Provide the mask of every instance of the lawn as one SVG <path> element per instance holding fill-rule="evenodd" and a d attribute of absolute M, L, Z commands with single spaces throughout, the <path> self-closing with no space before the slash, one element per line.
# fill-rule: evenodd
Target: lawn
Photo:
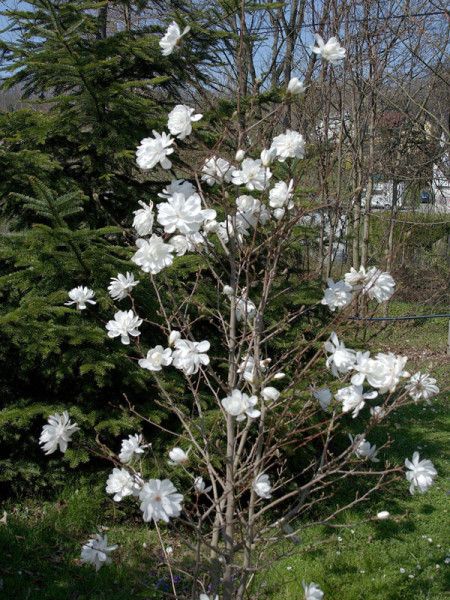
<path fill-rule="evenodd" d="M 266 595 L 271 600 L 299 600 L 303 598 L 301 580 L 316 582 L 324 592 L 324 600 L 442 600 L 449 597 L 450 549 L 449 505 L 450 489 L 448 462 L 449 432 L 449 393 L 444 391 L 431 405 L 409 406 L 393 415 L 381 436 L 391 435 L 396 441 L 389 450 L 389 457 L 401 462 L 418 450 L 423 457 L 432 459 L 439 474 L 434 486 L 426 495 L 410 496 L 406 480 L 392 489 L 376 495 L 370 501 L 343 515 L 339 525 L 351 522 L 350 526 L 331 528 L 320 527 L 305 531 L 300 546 L 289 544 L 282 550 L 289 554 L 323 540 L 330 541 L 309 552 L 287 557 L 256 576 L 253 583 L 252 598 L 261 598 Z M 123 600 L 139 597 L 156 599 L 163 596 L 145 591 L 145 582 L 157 582 L 163 572 L 155 531 L 142 524 L 139 511 L 135 508 L 130 522 L 129 512 L 105 497 L 103 480 L 93 490 L 84 486 L 67 488 L 52 502 L 29 498 L 5 502 L 2 508 L 5 512 L 0 525 L 0 598 L 19 600 L 106 599 Z M 448 386 L 450 359 L 445 353 L 448 322 L 445 318 L 417 322 L 411 321 L 393 325 L 376 324 L 358 331 L 357 340 L 369 339 L 373 350 L 390 351 L 411 356 L 410 370 L 433 370 L 441 388 Z M 114 555 L 117 561 L 96 573 L 93 568 L 80 562 L 80 547 L 96 531 L 107 532 L 111 544 L 120 544 Z M 357 524 L 383 510 L 391 512 L 391 520 Z M 174 542 L 173 563 L 186 566 L 184 551 Z M 391 307 L 390 314 L 412 314 L 410 306 L 397 304 Z M 168 584 L 166 579 L 158 583 L 163 592 Z"/>
<path fill-rule="evenodd" d="M 391 419 L 390 430 L 397 433 L 395 444 L 389 451 L 391 457 L 394 450 L 400 461 L 403 456 L 411 457 L 416 450 L 424 457 L 431 457 L 439 475 L 434 486 L 424 495 L 410 496 L 406 480 L 391 490 L 376 495 L 367 503 L 343 516 L 341 523 L 356 523 L 348 527 L 315 529 L 306 533 L 302 538 L 304 545 L 333 537 L 331 542 L 299 557 L 291 557 L 270 568 L 266 577 L 257 584 L 274 592 L 269 596 L 275 600 L 300 600 L 302 596 L 299 587 L 302 579 L 318 583 L 326 598 L 345 600 L 440 600 L 448 598 L 450 567 L 450 523 L 448 454 L 450 423 L 447 401 L 434 402 L 432 407 L 423 408 L 407 407 Z M 357 526 L 358 521 L 372 517 L 382 510 L 389 510 L 391 520 L 375 521 Z M 278 592 L 282 582 L 286 583 L 282 593 Z M 286 547 L 287 552 L 293 549 Z"/>

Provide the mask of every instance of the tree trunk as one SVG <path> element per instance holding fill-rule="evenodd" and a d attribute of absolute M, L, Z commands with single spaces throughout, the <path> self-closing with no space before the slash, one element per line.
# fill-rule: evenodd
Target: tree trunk
<path fill-rule="evenodd" d="M 105 5 L 98 9 L 98 27 L 96 35 L 96 40 L 105 39 L 107 36 L 107 28 L 108 6 L 108 2 Z"/>

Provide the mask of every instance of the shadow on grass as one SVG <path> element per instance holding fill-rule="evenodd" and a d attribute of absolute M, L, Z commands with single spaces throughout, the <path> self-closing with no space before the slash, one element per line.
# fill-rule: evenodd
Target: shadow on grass
<path fill-rule="evenodd" d="M 104 534 L 105 499 L 87 492 L 77 497 L 51 504 L 35 503 L 20 511 L 11 507 L 6 525 L 0 527 L 0 576 L 3 581 L 3 588 L 0 594 L 1 598 L 19 600 L 91 600 L 103 599 L 126 600 L 136 597 L 142 588 L 128 567 L 114 563 L 96 572 L 92 565 L 83 565 L 80 560 L 81 547 L 91 535 L 99 531 Z M 118 537 L 127 538 L 127 533 L 131 540 L 137 536 L 128 529 L 116 532 L 110 538 L 110 543 L 117 543 Z M 127 546 L 123 545 L 115 553 L 115 559 L 125 562 L 128 557 L 122 554 Z M 148 572 L 152 566 L 149 558 Z"/>

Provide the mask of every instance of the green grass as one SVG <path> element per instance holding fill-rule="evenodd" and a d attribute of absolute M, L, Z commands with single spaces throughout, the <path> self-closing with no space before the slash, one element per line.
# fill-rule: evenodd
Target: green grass
<path fill-rule="evenodd" d="M 127 563 L 129 567 L 135 567 L 135 559 L 143 560 L 141 566 L 145 573 L 145 553 L 141 544 L 147 541 L 150 547 L 155 544 L 154 536 L 141 522 L 138 527 L 136 521 L 126 525 L 121 525 L 119 515 L 115 515 L 111 503 L 97 490 L 65 490 L 58 501 L 52 503 L 27 499 L 21 503 L 7 505 L 7 525 L 0 528 L 0 543 L 1 551 L 0 564 L 3 580 L 2 598 L 59 600 L 72 598 L 81 600 L 108 598 L 123 600 L 133 597 L 142 586 L 119 563 L 112 564 L 96 573 L 94 569 L 79 562 L 81 547 L 93 533 L 106 531 L 111 544 L 120 543 L 116 558 Z"/>
<path fill-rule="evenodd" d="M 409 357 L 407 368 L 429 372 L 433 372 L 433 376 L 440 380 L 442 387 L 450 385 L 449 369 L 450 365 L 450 358 L 447 353 L 449 318 L 432 318 L 428 319 L 415 320 L 374 322 L 368 325 L 365 323 L 360 325 L 355 332 L 357 343 L 363 347 L 367 346 L 372 352 L 379 351 L 386 352 L 390 351 Z M 396 301 L 389 304 L 388 317 L 435 314 L 450 314 L 449 307 L 430 307 Z M 379 310 L 375 316 L 381 317 L 383 312 Z"/>
<path fill-rule="evenodd" d="M 335 529 L 320 527 L 308 529 L 302 535 L 302 546 L 285 545 L 282 550 L 290 554 L 315 543 L 332 538 L 329 542 L 307 553 L 287 557 L 257 576 L 251 598 L 267 597 L 271 600 L 299 600 L 303 598 L 302 579 L 316 582 L 325 593 L 324 600 L 443 600 L 448 597 L 450 565 L 444 562 L 450 555 L 450 487 L 447 450 L 449 446 L 449 394 L 444 392 L 429 406 L 423 405 L 406 407 L 392 416 L 387 428 L 380 430 L 379 439 L 370 439 L 378 445 L 389 433 L 395 441 L 384 457 L 400 463 L 418 449 L 422 457 L 432 459 L 439 473 L 434 486 L 424 495 L 410 496 L 406 479 L 342 516 L 340 523 L 356 523 L 352 526 Z M 0 523 L 0 578 L 4 587 L 0 591 L 0 598 L 19 600 L 92 600 L 103 599 L 126 600 L 138 597 L 150 597 L 155 600 L 163 595 L 145 593 L 143 582 L 165 577 L 166 567 L 162 565 L 154 528 L 142 523 L 140 512 L 130 501 L 128 507 L 120 507 L 104 494 L 104 482 L 100 480 L 93 490 L 85 484 L 78 490 L 67 488 L 52 502 L 29 498 L 5 503 L 1 508 L 7 512 L 7 523 Z M 374 333 L 380 334 L 370 342 L 373 351 L 391 351 L 412 356 L 410 371 L 434 369 L 440 388 L 447 386 L 450 360 L 445 353 L 448 322 L 445 318 L 386 326 L 373 325 L 357 335 L 358 344 L 364 347 L 363 337 L 370 339 Z M 80 562 L 81 545 L 97 531 L 107 532 L 110 544 L 120 544 L 114 556 L 119 561 L 96 572 L 93 568 Z M 392 516 L 391 520 L 357 524 L 383 510 L 388 510 Z M 396 303 L 390 306 L 390 314 L 413 314 L 413 306 Z M 187 554 L 174 541 L 175 561 Z"/>
<path fill-rule="evenodd" d="M 300 600 L 302 596 L 299 585 L 303 579 L 317 583 L 324 592 L 324 599 L 355 600 L 442 600 L 448 598 L 450 567 L 444 560 L 450 558 L 450 523 L 448 454 L 450 423 L 448 415 L 449 401 L 441 400 L 426 408 L 412 406 L 399 411 L 391 421 L 389 430 L 397 439 L 389 451 L 389 457 L 401 461 L 407 456 L 411 458 L 414 451 L 418 450 L 422 457 L 431 457 L 439 475 L 434 486 L 424 495 L 410 496 L 406 480 L 398 483 L 395 488 L 374 495 L 369 502 L 345 513 L 338 523 L 353 523 L 348 527 L 338 528 L 322 527 L 306 530 L 301 543 L 308 545 L 332 538 L 329 543 L 307 553 L 285 559 L 269 569 L 258 585 L 270 593 L 271 600 Z M 382 509 L 391 512 L 391 519 L 356 525 L 360 521 L 373 517 Z M 295 552 L 296 547 L 286 545 L 284 552 Z"/>

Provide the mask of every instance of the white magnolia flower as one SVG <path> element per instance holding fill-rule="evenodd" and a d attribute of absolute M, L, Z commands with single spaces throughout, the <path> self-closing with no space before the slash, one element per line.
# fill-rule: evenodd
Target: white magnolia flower
<path fill-rule="evenodd" d="M 180 340 L 175 341 L 175 349 L 173 353 L 173 366 L 183 371 L 185 375 L 189 376 L 197 373 L 201 365 L 209 365 L 210 359 L 206 353 L 210 347 L 209 341 L 193 342 L 189 340 Z"/>
<path fill-rule="evenodd" d="M 232 287 L 228 285 L 225 285 L 222 290 L 225 295 L 229 296 L 233 295 L 234 291 Z"/>
<path fill-rule="evenodd" d="M 334 331 L 331 335 L 330 340 L 324 344 L 326 350 L 331 353 L 326 362 L 326 366 L 331 369 L 334 376 L 338 378 L 340 374 L 346 374 L 354 368 L 355 358 L 355 351 L 346 348 L 344 342 L 339 342 L 338 337 Z"/>
<path fill-rule="evenodd" d="M 182 140 L 192 132 L 192 122 L 198 121 L 202 118 L 203 114 L 193 114 L 195 109 L 184 105 L 176 105 L 173 110 L 169 113 L 168 124 L 168 128 L 171 134 L 181 140 Z"/>
<path fill-rule="evenodd" d="M 208 493 L 212 490 L 212 486 L 206 487 L 206 485 L 202 477 L 200 476 L 195 478 L 194 483 L 194 487 L 197 493 L 199 494 L 204 493 Z"/>
<path fill-rule="evenodd" d="M 150 481 L 145 483 L 142 488 L 139 495 L 141 502 L 140 508 L 143 513 L 143 519 L 147 522 L 151 520 L 155 522 L 162 520 L 168 523 L 171 518 L 180 516 L 181 510 L 181 503 L 183 500 L 183 495 L 178 493 L 175 487 L 171 481 L 167 479 L 162 480 L 156 479 L 150 479 Z"/>
<path fill-rule="evenodd" d="M 284 134 L 280 134 L 273 139 L 271 148 L 275 148 L 277 153 L 278 161 L 283 162 L 288 158 L 303 158 L 305 153 L 305 141 L 303 137 L 300 133 L 291 130 L 287 130 Z"/>
<path fill-rule="evenodd" d="M 170 169 L 172 165 L 171 161 L 166 157 L 174 152 L 174 148 L 171 147 L 174 141 L 170 136 L 164 132 L 160 134 L 154 130 L 153 131 L 154 138 L 144 138 L 138 147 L 136 153 L 136 162 L 141 169 L 153 169 L 159 162 L 163 169 Z"/>
<path fill-rule="evenodd" d="M 308 585 L 306 583 L 304 579 L 302 582 L 305 594 L 305 600 L 321 600 L 323 597 L 323 592 L 321 591 L 316 583 L 312 582 Z"/>
<path fill-rule="evenodd" d="M 109 476 L 106 485 L 106 493 L 111 494 L 115 494 L 113 498 L 114 501 L 119 502 L 126 496 L 135 495 L 139 491 L 140 487 L 139 483 L 135 480 L 134 476 L 125 469 L 114 468 L 112 473 Z"/>
<path fill-rule="evenodd" d="M 208 253 L 210 246 L 214 246 L 206 238 L 205 232 L 200 231 L 186 235 L 186 239 L 188 243 L 188 247 L 189 251 L 195 251 Z M 206 210 L 202 210 L 203 213 L 207 212 Z"/>
<path fill-rule="evenodd" d="M 426 459 L 420 461 L 420 457 L 418 452 L 414 452 L 412 462 L 408 459 L 405 460 L 405 465 L 410 471 L 406 472 L 406 478 L 411 484 L 409 490 L 412 495 L 415 491 L 415 487 L 418 487 L 419 492 L 423 494 L 433 485 L 433 480 L 437 473 L 432 462 Z"/>
<path fill-rule="evenodd" d="M 233 219 L 230 214 L 225 221 L 218 223 L 216 234 L 226 243 L 229 241 L 230 237 L 235 237 L 241 244 L 243 240 L 243 236 L 248 236 L 250 232 L 248 231 L 249 224 L 241 215 L 237 214 L 234 224 Z"/>
<path fill-rule="evenodd" d="M 356 353 L 356 357 L 354 367 L 353 367 L 356 372 L 351 378 L 351 383 L 354 385 L 362 385 L 366 377 L 373 372 L 374 366 L 376 367 L 376 364 L 374 360 L 370 358 L 370 351 L 363 353 L 359 351 Z"/>
<path fill-rule="evenodd" d="M 266 474 L 260 474 L 252 481 L 252 486 L 256 494 L 260 497 L 266 499 L 271 499 L 271 494 L 272 488 L 270 484 L 269 476 Z"/>
<path fill-rule="evenodd" d="M 170 55 L 176 47 L 181 45 L 181 38 L 185 35 L 190 31 L 190 27 L 188 26 L 185 27 L 182 33 L 177 23 L 174 20 L 169 26 L 163 38 L 159 42 L 163 55 L 166 56 Z"/>
<path fill-rule="evenodd" d="M 108 289 L 110 295 L 113 300 L 119 301 L 125 298 L 139 282 L 134 280 L 134 275 L 126 271 L 126 275 L 118 274 L 116 278 L 111 278 L 111 282 Z"/>
<path fill-rule="evenodd" d="M 389 299 L 394 293 L 395 282 L 391 275 L 373 267 L 368 272 L 366 276 L 366 284 L 363 291 L 368 294 L 371 299 L 375 299 L 380 303 L 381 303 Z"/>
<path fill-rule="evenodd" d="M 286 212 L 287 211 L 283 208 L 278 208 L 273 210 L 273 215 L 276 220 L 280 220 L 285 216 Z"/>
<path fill-rule="evenodd" d="M 398 357 L 392 353 L 386 354 L 378 352 L 372 365 L 372 371 L 367 374 L 367 382 L 373 387 L 379 389 L 379 393 L 394 392 L 399 382 L 401 377 L 405 377 L 410 376 L 408 372 L 403 370 L 407 361 L 407 357 Z"/>
<path fill-rule="evenodd" d="M 375 444 L 371 445 L 365 438 L 360 435 L 356 435 L 354 439 L 350 433 L 349 436 L 352 445 L 356 442 L 355 453 L 357 458 L 364 459 L 369 458 L 373 462 L 379 462 L 379 458 L 376 458 L 378 452 Z"/>
<path fill-rule="evenodd" d="M 274 161 L 277 155 L 277 153 L 276 148 L 271 148 L 269 149 L 264 149 L 261 153 L 260 157 L 262 165 L 265 167 L 269 167 Z"/>
<path fill-rule="evenodd" d="M 270 386 L 263 388 L 261 391 L 261 395 L 266 402 L 270 402 L 278 400 L 281 394 L 280 393 L 277 389 L 271 386 Z"/>
<path fill-rule="evenodd" d="M 358 291 L 362 290 L 367 282 L 367 275 L 364 267 L 361 266 L 358 272 L 351 266 L 350 272 L 345 274 L 344 277 L 345 281 L 354 291 Z"/>
<path fill-rule="evenodd" d="M 381 511 L 377 513 L 377 518 L 381 520 L 384 520 L 389 519 L 390 515 L 391 514 L 387 511 Z"/>
<path fill-rule="evenodd" d="M 266 207 L 257 199 L 251 196 L 245 195 L 241 195 L 236 200 L 237 213 L 236 218 L 241 219 L 246 223 L 246 226 L 255 227 L 259 221 L 264 225 L 267 221 L 269 217 Z"/>
<path fill-rule="evenodd" d="M 312 393 L 314 397 L 318 400 L 320 407 L 324 410 L 328 410 L 332 399 L 331 391 L 327 388 L 315 389 L 311 386 Z"/>
<path fill-rule="evenodd" d="M 97 534 L 92 538 L 82 547 L 81 556 L 81 561 L 84 563 L 93 564 L 97 572 L 103 564 L 108 564 L 112 562 L 110 555 L 110 553 L 118 547 L 117 545 L 112 546 L 108 546 L 108 542 L 107 535 L 103 536 Z"/>
<path fill-rule="evenodd" d="M 183 194 L 186 198 L 190 196 L 196 192 L 194 185 L 188 181 L 182 179 L 177 180 L 172 180 L 169 185 L 165 187 L 161 193 L 158 193 L 158 196 L 162 198 L 167 198 L 172 197 L 175 193 L 179 193 Z"/>
<path fill-rule="evenodd" d="M 208 596 L 207 594 L 201 593 L 199 597 L 199 600 L 213 600 L 212 597 Z M 216 595 L 214 598 L 214 600 L 219 600 L 219 595 Z"/>
<path fill-rule="evenodd" d="M 176 256 L 183 256 L 189 251 L 194 250 L 194 247 L 190 242 L 186 236 L 182 235 L 176 235 L 170 238 L 170 244 L 173 246 Z"/>
<path fill-rule="evenodd" d="M 244 356 L 240 365 L 239 366 L 237 373 L 240 374 L 242 373 L 245 380 L 250 383 L 255 383 L 257 379 L 256 374 L 256 367 L 255 362 L 253 357 L 249 356 Z M 265 372 L 269 363 L 270 363 L 271 359 L 265 359 L 260 361 L 259 369 L 261 373 Z"/>
<path fill-rule="evenodd" d="M 247 394 L 234 389 L 231 395 L 221 401 L 222 405 L 227 413 L 235 417 L 237 421 L 241 421 L 245 419 L 245 417 L 256 418 L 260 416 L 260 411 L 252 408 L 257 404 L 258 400 L 257 396 L 253 396 L 249 397 Z"/>
<path fill-rule="evenodd" d="M 153 201 L 148 205 L 141 201 L 138 202 L 144 208 L 134 211 L 135 217 L 133 221 L 133 226 L 139 236 L 143 236 L 151 234 L 154 222 Z"/>
<path fill-rule="evenodd" d="M 111 338 L 121 336 L 121 342 L 125 345 L 130 345 L 130 340 L 129 336 L 139 336 L 141 332 L 137 329 L 142 323 L 142 319 L 134 315 L 133 310 L 127 311 L 118 311 L 114 316 L 114 320 L 110 320 L 106 325 L 106 329 L 108 330 L 108 336 Z"/>
<path fill-rule="evenodd" d="M 172 460 L 167 461 L 169 465 L 176 466 L 180 466 L 178 465 L 185 466 L 189 461 L 189 457 L 190 447 L 187 452 L 178 447 L 172 449 L 169 453 L 169 458 Z"/>
<path fill-rule="evenodd" d="M 188 234 L 197 232 L 203 222 L 204 218 L 200 196 L 196 193 L 186 199 L 184 195 L 180 193 L 176 193 L 165 203 L 158 205 L 158 222 L 163 226 L 166 233 L 173 233 L 176 229 L 182 234 Z"/>
<path fill-rule="evenodd" d="M 241 149 L 237 150 L 237 151 L 234 159 L 238 162 L 241 162 L 245 157 L 245 151 Z"/>
<path fill-rule="evenodd" d="M 214 219 L 211 220 L 205 220 L 203 227 L 204 232 L 207 233 L 216 233 L 220 224 Z"/>
<path fill-rule="evenodd" d="M 173 262 L 173 257 L 172 253 L 175 249 L 172 245 L 164 243 L 163 239 L 155 234 L 153 234 L 149 241 L 139 238 L 136 242 L 138 250 L 131 259 L 136 264 L 145 272 L 155 275 L 159 273 L 163 268 L 172 266 Z"/>
<path fill-rule="evenodd" d="M 239 185 L 245 185 L 250 190 L 264 190 L 268 183 L 268 182 L 272 175 L 269 169 L 263 166 L 260 159 L 256 159 L 246 158 L 241 164 L 241 170 L 234 170 L 232 174 L 232 183 Z"/>
<path fill-rule="evenodd" d="M 423 399 L 429 403 L 429 399 L 439 393 L 439 388 L 435 385 L 436 381 L 435 379 L 430 377 L 429 374 L 422 374 L 418 372 L 411 376 L 404 389 L 408 391 L 410 397 L 416 402 Z"/>
<path fill-rule="evenodd" d="M 363 393 L 363 386 L 350 385 L 348 387 L 340 389 L 335 395 L 336 399 L 343 402 L 343 406 L 342 409 L 344 413 L 353 410 L 352 418 L 356 418 L 365 405 L 365 400 L 374 398 L 378 396 L 378 392 L 375 391 Z"/>
<path fill-rule="evenodd" d="M 270 190 L 269 195 L 269 204 L 273 209 L 281 208 L 285 208 L 290 209 L 294 207 L 292 200 L 294 185 L 292 178 L 289 183 L 281 182 L 276 183 L 274 187 Z"/>
<path fill-rule="evenodd" d="M 224 181 L 228 183 L 230 182 L 234 168 L 227 160 L 214 156 L 210 157 L 212 158 L 206 160 L 202 168 L 202 175 L 201 179 L 211 186 L 217 183 Z"/>
<path fill-rule="evenodd" d="M 238 240 L 240 242 L 242 242 L 243 236 L 248 236 L 250 233 L 249 229 L 250 225 L 248 219 L 238 212 L 235 219 L 235 229 L 233 224 L 233 220 L 231 216 L 228 216 L 227 223 L 228 231 L 231 231 Z M 223 235 L 221 224 L 219 224 L 218 235 Z"/>
<path fill-rule="evenodd" d="M 169 346 L 173 346 L 175 343 L 177 341 L 181 339 L 181 334 L 180 332 L 176 330 L 172 330 L 169 335 L 169 339 L 168 340 Z"/>
<path fill-rule="evenodd" d="M 146 359 L 141 359 L 137 362 L 142 368 L 147 369 L 151 371 L 160 371 L 163 366 L 167 366 L 171 364 L 172 360 L 172 351 L 170 348 L 164 349 L 160 344 L 152 349 L 148 350 Z"/>
<path fill-rule="evenodd" d="M 325 45 L 323 38 L 316 32 L 315 37 L 318 46 L 310 46 L 310 48 L 314 53 L 322 56 L 322 58 L 328 61 L 333 65 L 337 65 L 339 61 L 344 59 L 346 54 L 346 50 L 341 47 L 339 43 L 335 37 L 330 38 Z"/>
<path fill-rule="evenodd" d="M 244 296 L 242 296 L 236 299 L 236 320 L 241 321 L 242 319 L 247 320 L 253 319 L 257 313 L 257 309 L 255 304 L 250 300 Z"/>
<path fill-rule="evenodd" d="M 373 418 L 379 420 L 383 419 L 386 414 L 386 411 L 380 406 L 370 407 L 370 413 Z"/>
<path fill-rule="evenodd" d="M 51 454 L 56 451 L 58 447 L 61 452 L 65 453 L 68 444 L 71 440 L 71 436 L 78 430 L 77 423 L 71 423 L 69 417 L 68 412 L 64 411 L 62 415 L 56 413 L 48 417 L 48 424 L 44 425 L 40 437 L 39 442 L 46 455 Z"/>
<path fill-rule="evenodd" d="M 292 78 L 291 79 L 287 87 L 287 91 L 286 92 L 288 96 L 297 96 L 303 94 L 305 91 L 304 83 L 301 81 L 296 77 Z"/>
<path fill-rule="evenodd" d="M 93 290 L 89 288 L 81 286 L 76 287 L 78 288 L 74 288 L 68 292 L 68 294 L 71 300 L 63 304 L 68 305 L 76 304 L 76 309 L 82 310 L 86 309 L 86 303 L 94 304 L 95 306 L 96 302 L 92 300 L 95 294 Z"/>
<path fill-rule="evenodd" d="M 333 311 L 337 308 L 343 308 L 349 305 L 354 298 L 353 294 L 351 292 L 351 288 L 343 279 L 335 283 L 332 278 L 328 278 L 327 283 L 329 287 L 324 291 L 324 297 L 321 301 L 321 304 L 328 305 L 331 311 Z"/>
<path fill-rule="evenodd" d="M 230 233 L 236 237 L 241 244 L 243 236 L 247 236 L 250 234 L 249 227 L 256 227 L 258 220 L 251 212 L 244 213 L 239 211 L 236 214 L 235 220 L 234 224 L 232 216 L 228 216 L 226 222 L 222 222 L 218 224 L 217 233 L 225 242 L 229 240 Z"/>
<path fill-rule="evenodd" d="M 237 233 L 236 237 L 240 239 L 242 238 L 241 234 L 246 236 L 250 234 L 249 227 L 255 228 L 259 220 L 257 214 L 250 212 L 241 212 L 239 209 L 236 215 L 236 229 Z M 262 210 L 263 217 L 264 223 L 268 218 L 267 210 L 263 205 Z"/>
<path fill-rule="evenodd" d="M 143 439 L 141 434 L 136 434 L 134 435 L 129 435 L 128 440 L 124 439 L 121 444 L 121 450 L 118 457 L 121 462 L 125 464 L 129 464 L 133 459 L 135 455 L 139 455 L 143 453 L 147 445 L 142 445 L 142 439 Z"/>

